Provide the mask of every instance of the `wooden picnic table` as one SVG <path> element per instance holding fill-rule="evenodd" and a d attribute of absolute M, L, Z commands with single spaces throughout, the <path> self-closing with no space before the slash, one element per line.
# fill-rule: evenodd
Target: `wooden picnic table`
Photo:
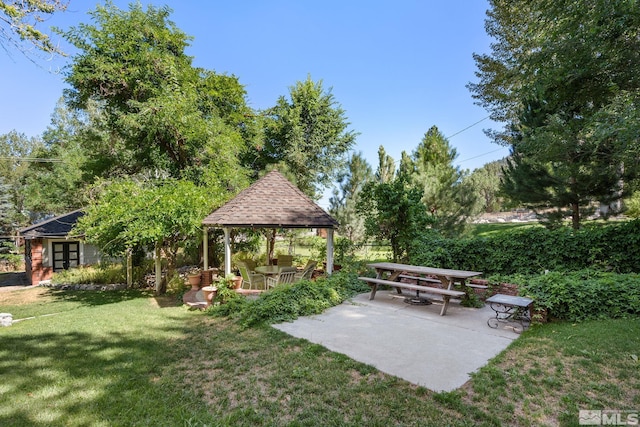
<path fill-rule="evenodd" d="M 397 281 L 400 275 L 407 273 L 415 275 L 418 277 L 433 276 L 437 277 L 446 289 L 451 289 L 454 284 L 457 283 L 463 286 L 466 285 L 466 281 L 471 278 L 482 275 L 482 272 L 459 270 L 448 269 L 428 267 L 386 262 L 368 264 L 369 267 L 375 269 L 377 273 L 377 278 L 384 278 L 385 273 L 390 275 L 386 280 Z"/>
<path fill-rule="evenodd" d="M 360 279 L 368 283 L 372 289 L 370 300 L 374 299 L 378 285 L 385 285 L 395 287 L 398 293 L 401 294 L 401 289 L 415 290 L 418 298 L 420 292 L 440 294 L 443 298 L 443 305 L 440 314 L 445 316 L 450 297 L 462 297 L 467 295 L 468 289 L 466 285 L 466 281 L 471 278 L 483 274 L 481 272 L 446 269 L 412 265 L 386 262 L 368 264 L 368 267 L 375 269 L 377 274 L 375 279 L 371 278 L 360 277 Z M 420 285 L 421 283 L 438 282 L 443 288 L 438 288 Z M 408 283 L 401 282 L 402 278 L 416 280 L 416 285 Z M 460 284 L 465 291 L 457 291 L 451 288 L 456 284 Z"/>

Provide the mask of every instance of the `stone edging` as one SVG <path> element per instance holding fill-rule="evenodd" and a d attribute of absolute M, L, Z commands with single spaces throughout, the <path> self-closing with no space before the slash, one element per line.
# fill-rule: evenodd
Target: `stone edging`
<path fill-rule="evenodd" d="M 127 284 L 52 284 L 47 281 L 43 282 L 40 282 L 38 286 L 50 288 L 59 290 L 86 291 L 110 291 L 123 290 L 127 288 Z"/>

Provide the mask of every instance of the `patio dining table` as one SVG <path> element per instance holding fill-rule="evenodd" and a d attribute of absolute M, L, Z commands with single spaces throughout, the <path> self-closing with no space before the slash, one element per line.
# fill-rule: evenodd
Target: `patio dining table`
<path fill-rule="evenodd" d="M 276 276 L 279 272 L 280 271 L 278 266 L 276 265 L 271 265 L 267 266 L 258 266 L 255 268 L 255 272 L 258 273 L 262 274 L 268 277 Z"/>

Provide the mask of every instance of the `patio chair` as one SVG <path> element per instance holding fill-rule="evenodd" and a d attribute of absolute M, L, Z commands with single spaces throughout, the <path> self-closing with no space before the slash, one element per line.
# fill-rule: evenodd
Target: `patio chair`
<path fill-rule="evenodd" d="M 266 289 L 265 283 L 266 283 L 264 275 L 255 273 L 251 273 L 245 263 L 239 263 L 239 270 L 241 275 L 243 279 L 243 283 L 247 283 L 250 287 L 247 289 L 257 289 L 261 288 Z"/>
<path fill-rule="evenodd" d="M 237 266 L 244 265 L 250 273 L 254 273 L 255 272 L 256 262 L 252 259 L 246 258 L 248 259 L 241 259 L 236 262 Z"/>
<path fill-rule="evenodd" d="M 280 270 L 277 276 L 273 277 L 268 277 L 266 282 L 267 288 L 273 288 L 281 284 L 292 283 L 296 281 L 295 277 L 297 270 L 295 267 L 284 267 L 280 269 Z"/>
<path fill-rule="evenodd" d="M 317 264 L 317 262 L 315 261 L 309 260 L 305 266 L 300 272 L 296 273 L 296 281 L 305 280 L 310 280 Z"/>
<path fill-rule="evenodd" d="M 281 267 L 291 267 L 292 265 L 293 260 L 293 256 L 291 255 L 279 255 L 277 259 L 277 265 Z"/>

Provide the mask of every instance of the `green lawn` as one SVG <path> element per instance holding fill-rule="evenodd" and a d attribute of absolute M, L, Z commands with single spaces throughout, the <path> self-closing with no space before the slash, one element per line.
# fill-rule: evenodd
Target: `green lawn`
<path fill-rule="evenodd" d="M 543 227 L 540 224 L 532 222 L 525 223 L 495 223 L 475 224 L 471 224 L 469 227 L 468 234 L 473 237 L 486 237 L 492 235 L 519 229 L 534 227 Z"/>
<path fill-rule="evenodd" d="M 378 426 L 401 425 L 578 425 L 578 409 L 612 409 L 631 410 L 640 408 L 640 319 L 587 322 L 580 324 L 557 323 L 533 327 L 478 373 L 463 389 L 448 393 L 435 393 L 382 373 L 371 367 L 266 326 L 242 330 L 230 320 L 215 318 L 177 306 L 177 297 L 156 298 L 141 292 L 59 292 L 38 288 L 24 291 L 0 292 L 0 312 L 10 312 L 17 318 L 36 317 L 0 330 L 0 426 L 98 426 L 329 425 Z"/>

